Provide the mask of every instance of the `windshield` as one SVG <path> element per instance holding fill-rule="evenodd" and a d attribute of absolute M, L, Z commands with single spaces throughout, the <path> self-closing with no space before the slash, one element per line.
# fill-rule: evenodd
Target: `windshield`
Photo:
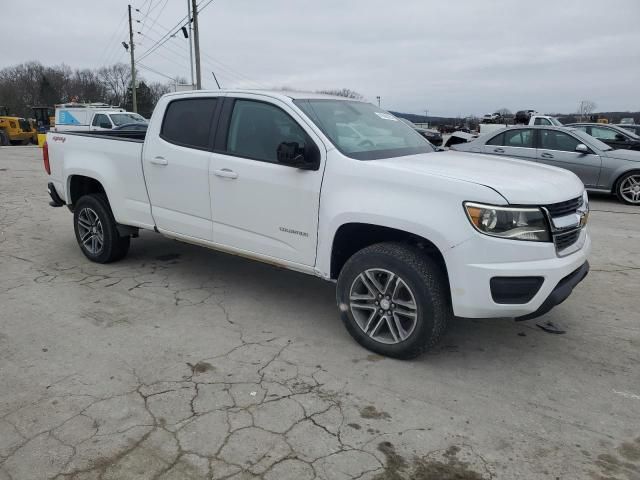
<path fill-rule="evenodd" d="M 614 128 L 621 133 L 621 134 L 626 135 L 634 139 L 635 140 L 639 140 L 640 138 L 636 133 L 632 131 L 625 128 L 616 126 L 611 126 Z"/>
<path fill-rule="evenodd" d="M 116 126 L 127 124 L 136 123 L 147 123 L 146 119 L 140 115 L 136 113 L 119 113 L 115 114 L 110 114 L 111 119 Z"/>
<path fill-rule="evenodd" d="M 549 117 L 550 122 L 555 126 L 563 126 L 563 125 L 557 118 L 553 117 Z"/>
<path fill-rule="evenodd" d="M 340 152 L 352 158 L 363 160 L 371 160 L 434 152 L 432 145 L 413 129 L 392 115 L 378 108 L 371 104 L 346 100 L 305 99 L 293 101 L 323 132 L 332 142 Z"/>

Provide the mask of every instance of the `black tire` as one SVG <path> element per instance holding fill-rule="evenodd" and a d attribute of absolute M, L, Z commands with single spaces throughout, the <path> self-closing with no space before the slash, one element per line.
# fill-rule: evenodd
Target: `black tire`
<path fill-rule="evenodd" d="M 4 130 L 0 130 L 0 146 L 8 146 L 10 143 L 9 139 L 6 133 Z"/>
<path fill-rule="evenodd" d="M 622 191 L 623 186 L 627 186 L 626 183 L 629 178 L 633 177 L 636 179 L 640 178 L 640 171 L 631 171 L 621 176 L 617 181 L 615 185 L 615 190 L 614 192 L 620 202 L 631 205 L 640 206 L 640 201 L 635 202 L 630 199 L 626 199 Z"/>
<path fill-rule="evenodd" d="M 415 358 L 436 344 L 441 337 L 452 315 L 449 299 L 448 284 L 445 274 L 439 266 L 420 249 L 398 243 L 381 243 L 367 247 L 353 255 L 342 268 L 337 285 L 337 300 L 343 322 L 353 338 L 364 347 L 372 351 L 385 356 L 403 359 Z M 362 273 L 377 269 L 391 272 L 401 279 L 411 291 L 417 307 L 412 332 L 403 340 L 392 343 L 384 343 L 373 338 L 360 326 L 354 315 L 350 298 L 353 288 Z"/>
<path fill-rule="evenodd" d="M 130 236 L 121 237 L 117 229 L 117 224 L 114 218 L 107 199 L 104 194 L 89 194 L 81 197 L 76 204 L 74 210 L 74 229 L 77 241 L 84 255 L 90 260 L 97 263 L 109 263 L 122 259 L 128 252 L 130 244 Z M 89 212 L 94 212 L 99 220 L 102 233 L 102 246 L 93 253 L 91 248 L 84 244 L 81 237 L 81 231 L 84 227 L 80 224 L 79 219 L 81 215 L 85 215 Z"/>

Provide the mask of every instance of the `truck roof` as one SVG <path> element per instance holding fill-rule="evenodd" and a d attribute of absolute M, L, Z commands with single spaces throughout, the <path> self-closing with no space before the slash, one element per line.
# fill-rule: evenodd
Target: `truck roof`
<path fill-rule="evenodd" d="M 222 93 L 227 94 L 258 94 L 281 99 L 326 99 L 343 100 L 362 101 L 360 100 L 338 96 L 312 92 L 280 90 L 256 89 L 217 89 L 215 90 L 195 90 L 189 91 L 168 93 L 167 96 L 176 96 L 183 97 L 202 94 L 218 94 Z"/>

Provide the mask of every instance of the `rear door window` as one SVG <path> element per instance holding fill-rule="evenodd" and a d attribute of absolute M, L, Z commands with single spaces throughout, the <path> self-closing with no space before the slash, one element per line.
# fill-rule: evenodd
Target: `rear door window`
<path fill-rule="evenodd" d="M 551 125 L 551 123 L 548 119 L 544 118 L 536 118 L 534 122 L 534 125 L 543 125 L 547 126 Z"/>
<path fill-rule="evenodd" d="M 533 148 L 533 130 L 529 129 L 519 129 L 515 130 L 509 130 L 504 133 L 504 141 L 503 146 L 513 147 L 528 148 Z"/>
<path fill-rule="evenodd" d="M 208 149 L 212 135 L 212 123 L 218 98 L 201 98 L 173 100 L 167 107 L 160 134 L 161 138 L 171 143 L 187 147 L 199 149 Z"/>
<path fill-rule="evenodd" d="M 102 114 L 96 114 L 93 119 L 92 126 L 96 126 L 101 127 L 104 123 L 105 125 L 107 124 L 111 125 L 111 123 L 106 115 Z"/>

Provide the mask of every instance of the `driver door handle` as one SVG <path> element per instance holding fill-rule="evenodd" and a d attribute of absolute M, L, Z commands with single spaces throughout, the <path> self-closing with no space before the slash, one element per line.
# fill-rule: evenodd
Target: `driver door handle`
<path fill-rule="evenodd" d="M 552 154 L 545 152 L 541 154 L 541 157 L 544 158 L 554 158 L 554 156 Z"/>
<path fill-rule="evenodd" d="M 504 149 L 500 148 L 496 148 L 495 147 L 494 152 L 499 153 L 504 153 L 505 151 Z"/>
<path fill-rule="evenodd" d="M 238 174 L 234 171 L 226 168 L 222 169 L 213 171 L 214 175 L 215 175 L 219 177 L 232 179 L 236 179 L 238 178 Z"/>
<path fill-rule="evenodd" d="M 156 156 L 150 160 L 150 164 L 151 163 L 155 165 L 165 166 L 168 165 L 168 162 L 164 157 L 160 156 Z"/>

